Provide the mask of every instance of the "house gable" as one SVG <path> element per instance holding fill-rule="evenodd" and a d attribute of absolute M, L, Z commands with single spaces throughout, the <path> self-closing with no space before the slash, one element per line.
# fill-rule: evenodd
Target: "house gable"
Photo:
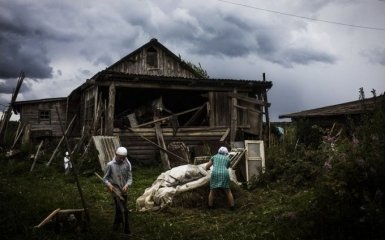
<path fill-rule="evenodd" d="M 155 39 L 153 39 L 141 47 L 129 54 L 106 69 L 110 71 L 128 74 L 145 75 L 165 76 L 169 77 L 192 78 L 202 78 L 192 68 L 164 46 Z"/>

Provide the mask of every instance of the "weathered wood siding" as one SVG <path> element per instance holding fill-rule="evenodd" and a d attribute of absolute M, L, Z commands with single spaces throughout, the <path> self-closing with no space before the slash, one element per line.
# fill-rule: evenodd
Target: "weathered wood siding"
<path fill-rule="evenodd" d="M 46 136 L 48 135 L 53 136 L 62 136 L 62 132 L 60 124 L 63 124 L 66 120 L 66 101 L 61 101 L 59 102 L 46 102 L 34 103 L 26 104 L 22 106 L 20 115 L 21 117 L 21 122 L 30 124 L 30 127 L 32 136 L 36 135 L 37 138 L 39 135 Z M 49 112 L 50 118 L 49 120 L 41 120 L 39 116 L 39 111 L 44 111 Z M 62 123 L 59 120 L 57 113 L 56 108 L 58 109 Z"/>
<path fill-rule="evenodd" d="M 231 109 L 231 102 L 228 97 L 228 92 L 215 92 L 211 93 L 212 97 L 210 100 L 210 111 L 212 111 L 211 117 L 212 127 L 221 127 L 230 126 L 231 120 L 231 114 L 230 116 Z"/>
<path fill-rule="evenodd" d="M 181 62 L 177 61 L 174 57 L 167 55 L 165 51 L 155 46 L 152 46 L 148 48 L 142 49 L 136 55 L 132 56 L 128 59 L 124 59 L 123 61 L 116 65 L 111 67 L 110 70 L 130 74 L 151 75 L 162 76 L 167 76 L 189 78 L 194 78 L 195 74 L 191 70 L 186 68 Z M 152 48 L 156 50 L 157 63 L 156 67 L 149 65 L 147 62 L 148 53 L 149 48 Z"/>

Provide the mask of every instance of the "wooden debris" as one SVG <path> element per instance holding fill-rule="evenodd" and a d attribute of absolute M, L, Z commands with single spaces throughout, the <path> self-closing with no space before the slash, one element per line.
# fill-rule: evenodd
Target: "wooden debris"
<path fill-rule="evenodd" d="M 62 209 L 58 208 L 55 210 L 46 217 L 42 222 L 35 226 L 33 227 L 35 228 L 39 228 L 43 226 L 52 220 L 52 219 L 57 213 L 58 212 Z"/>
<path fill-rule="evenodd" d="M 168 144 L 167 148 L 169 151 L 174 153 L 176 155 L 170 155 L 169 158 L 170 166 L 171 168 L 190 163 L 189 158 L 189 151 L 187 146 L 182 142 L 170 142 L 172 143 Z M 181 158 L 176 158 L 173 156 L 177 155 L 184 159 L 184 160 L 179 159 Z"/>
<path fill-rule="evenodd" d="M 113 159 L 115 155 L 115 150 L 120 146 L 120 142 L 119 137 L 115 136 L 94 136 L 92 137 L 95 147 L 99 154 L 98 156 L 100 165 L 103 172 L 105 168 L 107 163 Z"/>
<path fill-rule="evenodd" d="M 59 233 L 64 231 L 68 231 L 77 232 L 84 231 L 86 227 L 86 223 L 84 220 L 84 213 L 85 213 L 84 209 L 62 209 L 58 208 L 51 213 L 40 223 L 37 225 L 33 227 L 36 228 L 40 228 L 47 225 L 48 224 L 53 224 L 56 233 Z"/>

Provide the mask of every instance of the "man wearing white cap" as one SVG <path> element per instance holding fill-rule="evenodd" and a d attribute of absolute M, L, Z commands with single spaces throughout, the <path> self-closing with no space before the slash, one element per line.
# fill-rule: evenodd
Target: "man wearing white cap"
<path fill-rule="evenodd" d="M 123 224 L 124 233 L 130 234 L 129 222 L 128 220 L 127 197 L 127 192 L 128 188 L 132 185 L 132 173 L 131 164 L 127 158 L 127 149 L 123 147 L 117 148 L 115 157 L 108 163 L 105 170 L 105 174 L 103 178 L 105 184 L 110 192 L 118 190 L 121 194 L 123 196 L 123 200 L 114 194 L 113 195 L 115 206 L 115 216 L 113 226 L 113 230 L 116 231 L 118 230 L 121 224 Z"/>

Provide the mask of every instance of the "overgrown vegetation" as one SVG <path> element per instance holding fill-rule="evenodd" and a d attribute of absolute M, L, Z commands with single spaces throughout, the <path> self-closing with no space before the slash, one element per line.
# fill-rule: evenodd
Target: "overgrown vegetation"
<path fill-rule="evenodd" d="M 201 188 L 176 197 L 171 207 L 158 212 L 136 212 L 135 201 L 162 171 L 161 167 L 149 167 L 133 166 L 134 184 L 130 190 L 129 206 L 133 233 L 132 239 L 301 239 L 384 239 L 385 235 L 385 188 L 385 103 L 380 103 L 374 114 L 364 116 L 364 124 L 356 132 L 355 138 L 337 137 L 333 134 L 322 137 L 317 147 L 293 140 L 297 138 L 289 135 L 295 133 L 295 127 L 291 126 L 284 141 L 267 150 L 266 172 L 258 181 L 248 186 L 232 186 L 236 202 L 236 211 L 230 211 L 223 204 L 213 211 L 207 209 L 206 200 L 208 188 Z M 57 234 L 49 225 L 41 229 L 32 228 L 56 208 L 82 208 L 76 185 L 72 176 L 64 175 L 61 158 L 55 159 L 54 167 L 47 167 L 42 163 L 38 164 L 33 172 L 29 173 L 31 162 L 25 159 L 8 159 L 3 156 L 0 160 L 0 229 L 3 239 L 121 239 L 122 235 L 111 232 L 113 205 L 110 197 L 99 180 L 91 174 L 95 170 L 100 172 L 96 156 L 92 151 L 83 158 L 79 157 L 80 181 L 91 217 L 88 230 L 82 233 L 64 232 Z"/>

